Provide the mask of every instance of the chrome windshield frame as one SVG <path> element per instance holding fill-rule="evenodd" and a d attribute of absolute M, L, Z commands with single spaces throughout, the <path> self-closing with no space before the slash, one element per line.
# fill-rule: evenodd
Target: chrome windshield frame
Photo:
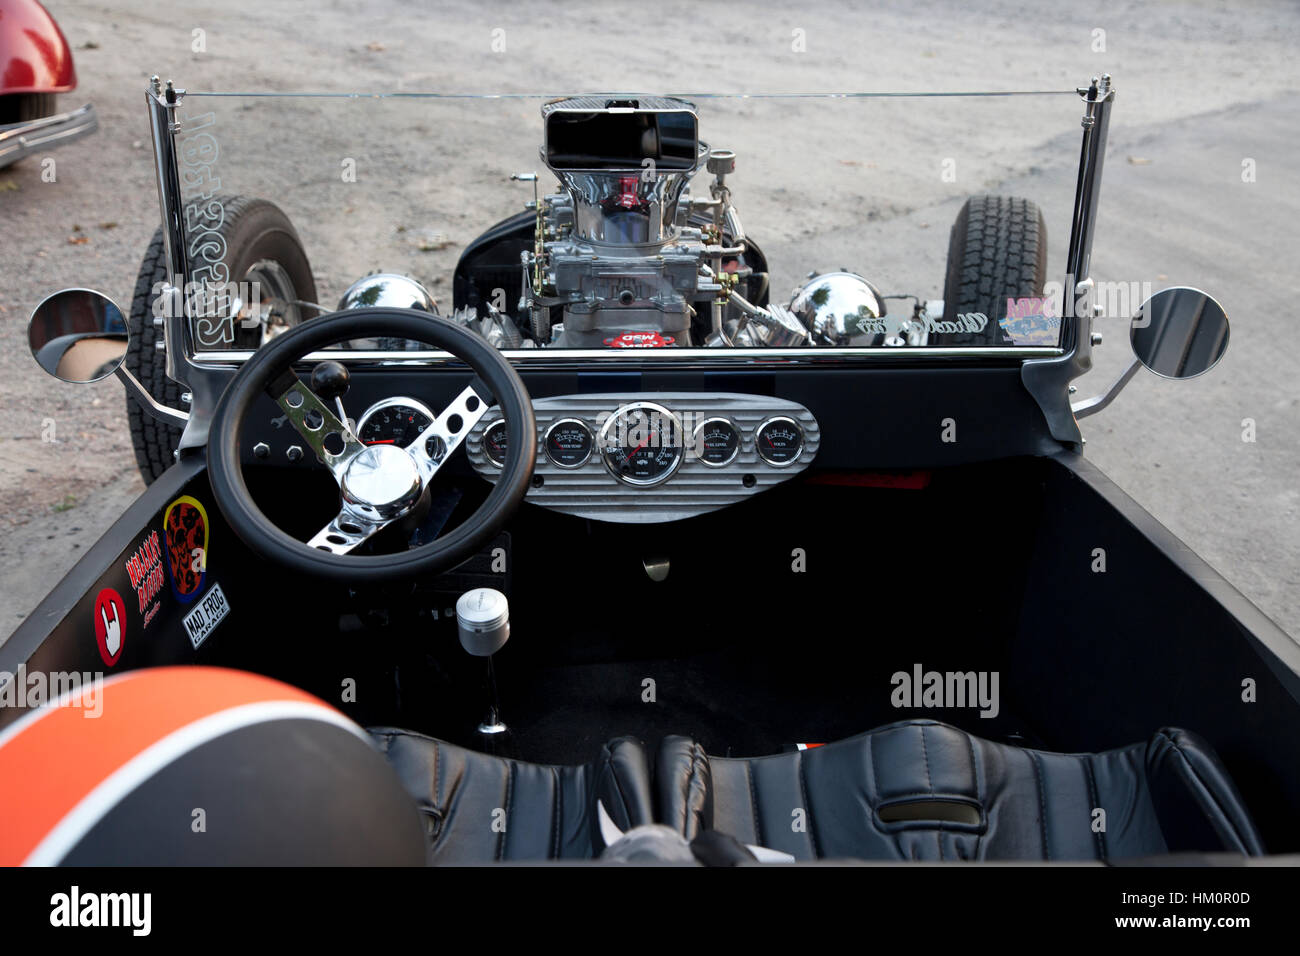
<path fill-rule="evenodd" d="M 824 366 L 886 366 L 894 364 L 1021 361 L 1024 384 L 1041 407 L 1054 436 L 1065 442 L 1079 444 L 1078 427 L 1070 410 L 1067 383 L 1091 367 L 1091 316 L 1074 316 L 1068 307 L 1064 311 L 1059 345 L 1005 347 L 730 349 L 697 347 L 673 349 L 597 350 L 518 349 L 502 353 L 514 364 L 525 369 L 619 366 L 628 368 L 677 366 L 770 368 Z M 206 444 L 210 419 L 232 367 L 242 365 L 253 354 L 247 350 L 197 351 L 188 298 L 183 293 L 190 273 L 180 184 L 176 137 L 183 127 L 177 113 L 186 92 L 169 81 L 164 86 L 155 75 L 145 93 L 150 115 L 155 168 L 169 282 L 163 293 L 182 308 L 169 308 L 161 321 L 168 376 L 186 387 L 193 407 L 180 444 L 182 449 Z M 1076 91 L 1084 100 L 1083 138 L 1066 273 L 1077 283 L 1087 280 L 1110 106 L 1115 92 L 1107 75 Z M 333 359 L 350 365 L 439 367 L 461 363 L 441 351 L 394 352 L 333 350 L 314 353 L 306 361 Z M 849 96 L 922 96 L 1045 95 L 1061 91 L 1019 91 L 996 93 L 862 93 Z M 418 94 L 453 98 L 460 94 Z"/>

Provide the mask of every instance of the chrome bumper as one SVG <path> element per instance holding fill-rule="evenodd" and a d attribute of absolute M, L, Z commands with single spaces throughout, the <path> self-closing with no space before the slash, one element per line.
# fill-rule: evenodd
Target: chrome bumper
<path fill-rule="evenodd" d="M 22 123 L 0 126 L 0 169 L 5 167 L 37 151 L 54 148 L 94 132 L 98 127 L 97 117 L 93 105 L 87 104 L 79 109 L 69 112 Z"/>

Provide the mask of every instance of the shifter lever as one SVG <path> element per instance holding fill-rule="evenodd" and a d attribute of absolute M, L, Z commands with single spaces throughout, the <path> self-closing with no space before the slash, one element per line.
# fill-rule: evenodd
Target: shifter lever
<path fill-rule="evenodd" d="M 476 588 L 465 593 L 457 600 L 456 609 L 459 636 L 462 646 L 469 654 L 486 658 L 490 698 L 487 717 L 477 728 L 480 733 L 492 735 L 504 733 L 507 729 L 500 717 L 499 701 L 492 655 L 506 644 L 510 633 L 508 600 L 504 594 L 492 588 Z"/>
<path fill-rule="evenodd" d="M 333 401 L 341 422 L 351 430 L 352 424 L 347 417 L 341 398 L 349 389 L 350 373 L 346 366 L 336 361 L 326 361 L 316 365 L 311 373 L 310 386 L 313 392 L 326 401 Z"/>

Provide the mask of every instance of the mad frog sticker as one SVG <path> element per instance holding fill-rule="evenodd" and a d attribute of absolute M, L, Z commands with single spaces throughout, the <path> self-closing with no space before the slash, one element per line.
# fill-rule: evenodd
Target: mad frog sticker
<path fill-rule="evenodd" d="M 170 503 L 164 514 L 164 529 L 167 546 L 168 565 L 172 590 L 177 599 L 183 603 L 191 603 L 201 591 L 206 574 L 208 539 L 208 519 L 203 505 L 193 497 L 183 496 Z"/>

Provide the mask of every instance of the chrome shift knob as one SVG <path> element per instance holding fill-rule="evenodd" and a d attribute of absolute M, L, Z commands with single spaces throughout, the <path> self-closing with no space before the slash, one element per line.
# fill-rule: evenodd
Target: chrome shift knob
<path fill-rule="evenodd" d="M 492 588 L 478 588 L 466 592 L 457 600 L 456 609 L 459 638 L 464 649 L 473 656 L 489 657 L 505 645 L 510 633 L 508 600 L 504 594 Z"/>

